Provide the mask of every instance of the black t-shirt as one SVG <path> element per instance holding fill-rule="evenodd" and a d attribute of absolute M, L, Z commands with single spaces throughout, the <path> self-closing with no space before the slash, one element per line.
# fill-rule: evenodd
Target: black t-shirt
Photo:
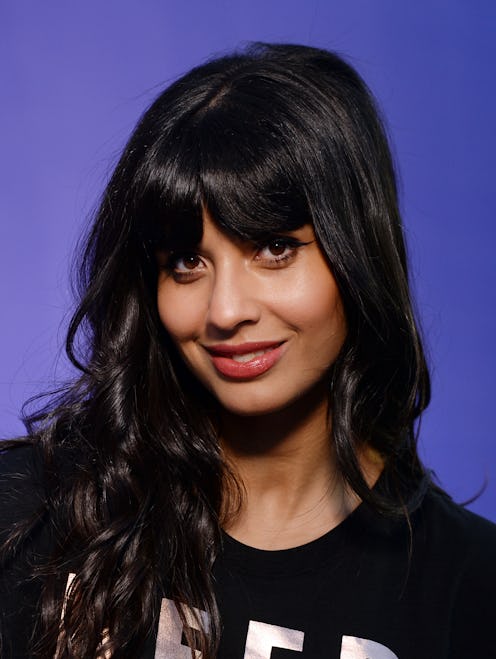
<path fill-rule="evenodd" d="M 304 546 L 284 551 L 259 551 L 227 538 L 224 552 L 216 567 L 219 599 L 225 627 L 220 658 L 245 657 L 357 659 L 427 659 L 496 657 L 496 640 L 493 636 L 493 626 L 496 622 L 496 527 L 452 503 L 447 496 L 431 491 L 412 517 L 412 537 L 406 523 L 380 518 L 363 504 L 340 525 L 321 538 Z M 244 655 L 244 644 L 254 650 Z"/>
<path fill-rule="evenodd" d="M 336 528 L 313 542 L 289 550 L 265 551 L 247 547 L 224 534 L 223 548 L 213 569 L 223 629 L 218 659 L 442 659 L 496 658 L 496 640 L 493 630 L 496 620 L 496 526 L 453 503 L 446 495 L 431 489 L 411 518 L 411 531 L 405 520 L 385 519 L 363 504 Z M 1 603 L 4 640 L 3 658 L 25 659 L 40 587 L 38 581 L 26 580 L 28 565 L 21 559 L 2 579 Z M 16 449 L 3 456 L 3 476 L 0 480 L 0 529 L 15 522 L 24 514 L 35 509 L 41 484 L 40 469 L 29 449 Z M 164 597 L 156 635 L 143 659 L 190 659 L 190 649 L 183 645 L 184 635 L 174 604 Z M 45 524 L 41 523 L 31 539 L 35 554 L 44 554 L 49 543 Z M 29 481 L 15 479 L 15 473 L 25 473 L 28 464 L 33 475 Z"/>

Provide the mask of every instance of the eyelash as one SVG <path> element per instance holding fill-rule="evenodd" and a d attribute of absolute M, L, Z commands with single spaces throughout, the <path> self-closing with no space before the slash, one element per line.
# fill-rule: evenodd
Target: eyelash
<path fill-rule="evenodd" d="M 310 243 L 304 242 L 294 238 L 282 236 L 273 238 L 264 242 L 256 243 L 257 255 L 256 260 L 267 263 L 267 267 L 271 267 L 276 268 L 293 259 L 296 255 L 296 251 L 301 247 Z M 179 271 L 176 269 L 178 261 L 190 257 L 201 258 L 194 252 L 171 252 L 168 257 L 165 268 L 168 272 L 172 274 L 176 281 L 187 281 L 195 278 L 198 274 L 196 268 L 189 271 Z M 272 255 L 272 257 L 264 259 L 258 255 L 258 253 L 272 246 L 277 243 L 284 247 L 284 252 L 280 255 Z"/>
<path fill-rule="evenodd" d="M 289 253 L 284 253 L 281 255 L 271 255 L 273 256 L 266 261 L 278 264 L 292 259 L 296 254 L 298 248 L 307 244 L 294 238 L 286 237 L 282 237 L 276 237 L 266 242 L 257 244 L 258 251 L 261 251 L 272 246 L 276 243 L 283 245 L 285 249 L 289 248 Z"/>

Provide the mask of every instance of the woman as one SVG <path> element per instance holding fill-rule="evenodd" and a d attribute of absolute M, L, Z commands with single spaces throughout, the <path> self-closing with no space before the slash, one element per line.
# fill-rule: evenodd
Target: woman
<path fill-rule="evenodd" d="M 490 645 L 483 635 L 491 613 L 478 602 L 496 583 L 492 561 L 496 536 L 493 525 L 463 510 L 433 486 L 417 455 L 415 423 L 429 402 L 429 376 L 411 302 L 394 173 L 386 137 L 371 96 L 358 75 L 336 55 L 304 46 L 256 45 L 242 53 L 214 60 L 191 71 L 163 92 L 139 122 L 104 193 L 81 262 L 81 301 L 69 328 L 66 350 L 81 375 L 43 409 L 27 418 L 28 437 L 3 454 L 4 656 L 208 658 L 321 657 L 401 658 L 489 656 Z"/>

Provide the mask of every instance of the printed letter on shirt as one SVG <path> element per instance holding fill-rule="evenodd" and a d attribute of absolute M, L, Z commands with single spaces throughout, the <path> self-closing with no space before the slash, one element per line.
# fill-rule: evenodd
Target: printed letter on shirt
<path fill-rule="evenodd" d="M 385 646 L 379 643 L 366 639 L 349 636 L 343 636 L 341 650 L 340 659 L 398 659 L 397 655 Z"/>
<path fill-rule="evenodd" d="M 303 650 L 304 633 L 300 631 L 256 621 L 250 621 L 248 631 L 245 650 L 244 659 L 270 659 L 272 648 L 278 648 L 292 650 L 299 652 Z"/>
<path fill-rule="evenodd" d="M 73 581 L 76 576 L 76 573 L 69 573 L 67 580 L 61 614 L 61 622 L 63 622 L 66 608 L 68 593 Z M 61 632 L 58 639 L 55 654 L 53 659 L 58 659 L 60 655 L 61 651 L 61 644 L 63 641 L 61 634 Z M 108 649 L 104 654 L 98 654 L 96 659 L 111 659 L 111 653 Z M 104 628 L 102 635 L 102 644 L 109 642 L 108 630 Z"/>
<path fill-rule="evenodd" d="M 155 655 L 155 659 L 191 659 L 191 648 L 185 646 L 181 643 L 183 631 L 183 625 L 175 605 L 173 601 L 166 598 L 162 600 L 160 615 L 156 646 Z M 184 606 L 183 610 L 188 626 L 194 629 L 199 629 L 199 627 L 196 616 L 200 618 L 203 625 L 206 625 L 207 619 L 207 615 L 204 611 Z M 195 649 L 195 657 L 201 659 L 201 652 Z"/>

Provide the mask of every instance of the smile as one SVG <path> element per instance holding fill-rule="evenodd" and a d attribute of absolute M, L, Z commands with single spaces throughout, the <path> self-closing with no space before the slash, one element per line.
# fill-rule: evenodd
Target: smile
<path fill-rule="evenodd" d="M 236 354 L 232 355 L 231 359 L 240 363 L 245 363 L 250 361 L 256 357 L 260 356 L 274 349 L 272 348 L 268 348 L 270 349 L 257 351 L 249 353 L 236 355 Z"/>
<path fill-rule="evenodd" d="M 220 374 L 231 379 L 244 380 L 255 378 L 271 369 L 279 360 L 284 351 L 285 342 L 253 342 L 232 346 L 224 344 L 206 347 L 215 368 Z"/>

